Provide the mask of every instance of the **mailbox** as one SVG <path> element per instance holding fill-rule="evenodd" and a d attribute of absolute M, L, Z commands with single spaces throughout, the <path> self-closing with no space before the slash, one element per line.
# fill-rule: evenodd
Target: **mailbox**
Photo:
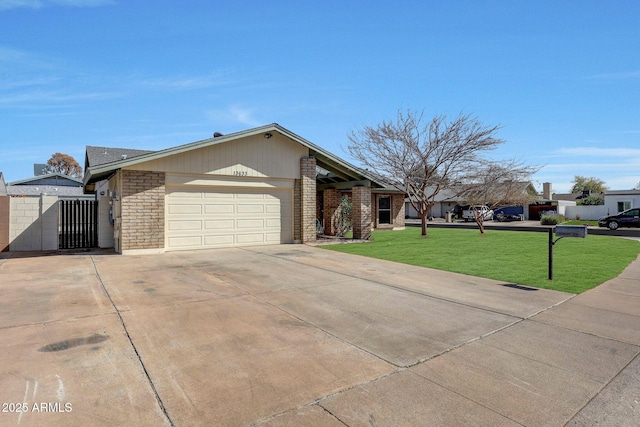
<path fill-rule="evenodd" d="M 583 238 L 587 238 L 587 226 L 557 225 L 555 228 L 555 233 L 556 237 L 564 237 Z"/>

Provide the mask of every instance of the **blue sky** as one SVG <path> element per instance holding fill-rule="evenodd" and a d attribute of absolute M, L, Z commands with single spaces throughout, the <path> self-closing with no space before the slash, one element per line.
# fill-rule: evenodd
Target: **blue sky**
<path fill-rule="evenodd" d="M 149 149 L 161 149 L 211 137 L 214 131 L 228 133 L 275 122 L 346 159 L 346 135 L 351 130 L 394 118 L 398 109 L 425 110 L 426 115 L 470 113 L 489 125 L 503 125 L 498 135 L 507 142 L 490 155 L 498 159 L 514 157 L 544 167 L 534 177 L 534 183 L 553 182 L 555 192 L 568 192 L 574 175 L 593 176 L 604 180 L 612 190 L 629 189 L 640 183 L 640 1 L 268 1 L 0 0 L 0 169 L 8 182 L 31 177 L 34 163 L 44 163 L 54 151 L 70 154 L 83 164 L 85 145 Z"/>

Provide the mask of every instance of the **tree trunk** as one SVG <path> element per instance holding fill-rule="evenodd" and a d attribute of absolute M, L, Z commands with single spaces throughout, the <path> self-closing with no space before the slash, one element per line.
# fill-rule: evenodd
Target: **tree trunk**
<path fill-rule="evenodd" d="M 421 214 L 421 229 L 422 227 L 421 235 L 426 237 L 427 235 L 427 226 L 426 221 L 427 213 L 425 212 Z"/>

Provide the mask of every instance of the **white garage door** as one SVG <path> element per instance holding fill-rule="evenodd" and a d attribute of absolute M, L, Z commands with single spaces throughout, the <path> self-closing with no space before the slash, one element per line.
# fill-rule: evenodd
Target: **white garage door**
<path fill-rule="evenodd" d="M 289 243 L 293 242 L 293 218 L 292 189 L 277 190 L 273 189 L 203 188 L 188 189 L 167 187 L 166 204 L 166 226 L 165 233 L 167 250 L 178 250 Z"/>

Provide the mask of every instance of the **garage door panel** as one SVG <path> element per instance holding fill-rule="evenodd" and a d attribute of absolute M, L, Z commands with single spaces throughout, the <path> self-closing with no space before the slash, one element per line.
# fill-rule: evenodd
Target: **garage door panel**
<path fill-rule="evenodd" d="M 286 243 L 291 243 L 293 239 L 293 185 L 280 189 L 230 188 L 204 187 L 167 187 L 166 206 L 166 242 L 168 250 L 175 250 Z"/>
<path fill-rule="evenodd" d="M 265 221 L 261 219 L 239 219 L 237 220 L 236 221 L 237 229 L 241 230 L 246 229 L 261 229 L 265 228 Z"/>
<path fill-rule="evenodd" d="M 246 245 L 251 244 L 255 245 L 265 243 L 266 241 L 264 234 L 236 234 L 236 242 L 241 245 L 245 244 Z"/>
<path fill-rule="evenodd" d="M 188 215 L 198 215 L 202 214 L 202 206 L 193 204 L 174 204 L 169 206 L 169 214 Z"/>
<path fill-rule="evenodd" d="M 229 219 L 227 220 L 204 220 L 204 230 L 229 230 L 234 228 L 234 219 Z"/>
<path fill-rule="evenodd" d="M 207 199 L 228 199 L 230 194 L 231 193 L 221 192 L 212 193 L 210 192 L 203 192 L 202 194 L 201 192 L 201 197 Z"/>
<path fill-rule="evenodd" d="M 263 200 L 269 196 L 270 195 L 259 193 L 236 193 L 235 195 L 237 199 L 244 200 L 248 199 L 253 200 Z"/>
<path fill-rule="evenodd" d="M 281 209 L 280 205 L 274 205 L 268 204 L 270 205 L 266 205 L 266 213 L 271 214 L 280 214 L 281 210 Z"/>
<path fill-rule="evenodd" d="M 263 214 L 265 210 L 265 206 L 260 204 L 237 204 L 236 207 L 236 213 L 241 214 Z"/>
<path fill-rule="evenodd" d="M 217 205 L 213 204 L 208 204 L 204 206 L 204 210 L 205 214 L 210 214 L 214 215 L 219 214 L 234 214 L 234 204 L 221 204 Z"/>
<path fill-rule="evenodd" d="M 204 236 L 204 247 L 214 248 L 215 247 L 224 247 L 233 246 L 235 242 L 234 239 L 234 235 L 230 234 L 224 235 L 210 235 Z"/>
<path fill-rule="evenodd" d="M 171 231 L 202 230 L 202 221 L 198 220 L 191 220 L 193 221 L 185 220 L 179 221 L 168 221 L 168 229 Z"/>
<path fill-rule="evenodd" d="M 184 249 L 202 246 L 203 240 L 201 236 L 184 236 L 180 237 L 168 237 L 168 244 L 170 248 L 179 249 Z"/>

